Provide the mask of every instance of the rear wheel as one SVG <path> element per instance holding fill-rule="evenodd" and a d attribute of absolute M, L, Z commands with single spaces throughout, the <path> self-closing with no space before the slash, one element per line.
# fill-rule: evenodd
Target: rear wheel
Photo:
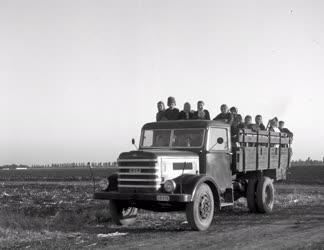
<path fill-rule="evenodd" d="M 137 208 L 128 206 L 124 204 L 119 201 L 115 200 L 111 200 L 109 203 L 109 207 L 113 222 L 118 225 L 130 225 L 134 223 L 135 223 L 137 215 Z"/>
<path fill-rule="evenodd" d="M 250 212 L 255 213 L 258 211 L 256 196 L 257 187 L 257 183 L 258 183 L 257 179 L 253 178 L 248 180 L 247 192 L 246 194 L 248 209 L 249 207 Z"/>
<path fill-rule="evenodd" d="M 210 188 L 207 184 L 203 183 L 198 186 L 198 187 L 194 196 L 193 202 L 188 203 L 186 207 L 186 213 L 187 219 L 190 225 L 194 230 L 203 231 L 208 229 L 213 219 L 214 211 L 214 199 L 213 194 Z"/>
<path fill-rule="evenodd" d="M 257 199 L 257 203 L 258 211 L 261 213 L 271 213 L 273 209 L 274 201 L 274 188 L 272 179 L 268 177 L 262 177 L 258 182 L 257 187 L 257 191 L 256 195 Z"/>

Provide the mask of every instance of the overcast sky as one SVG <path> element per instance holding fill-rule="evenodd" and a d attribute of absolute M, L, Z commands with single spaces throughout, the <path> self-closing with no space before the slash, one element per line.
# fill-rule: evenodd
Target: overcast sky
<path fill-rule="evenodd" d="M 204 100 L 212 118 L 216 116 L 222 103 L 237 107 L 242 115 L 262 114 L 265 122 L 274 115 L 286 121 L 286 126 L 294 132 L 294 159 L 305 158 L 321 159 L 324 155 L 324 115 L 323 111 L 324 55 L 324 1 L 314 1 L 193 1 L 183 0 L 137 1 L 133 0 L 95 1 L 0 0 L 0 164 L 15 163 L 35 164 L 61 162 L 114 161 L 120 152 L 133 149 L 131 142 L 132 136 L 138 141 L 141 125 L 155 119 L 157 101 L 161 100 L 165 102 L 169 94 L 176 97 L 178 107 L 182 109 L 184 102 L 189 101 L 195 109 L 197 100 Z"/>

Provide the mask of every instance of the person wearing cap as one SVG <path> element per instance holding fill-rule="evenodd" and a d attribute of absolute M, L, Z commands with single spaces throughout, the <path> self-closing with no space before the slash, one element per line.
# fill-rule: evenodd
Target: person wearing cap
<path fill-rule="evenodd" d="M 284 127 L 285 123 L 284 121 L 280 121 L 279 124 L 279 128 L 280 132 L 286 133 L 288 137 L 292 138 L 293 137 L 293 133 L 287 128 Z"/>
<path fill-rule="evenodd" d="M 222 104 L 220 108 L 221 112 L 221 113 L 216 116 L 213 120 L 218 120 L 223 121 L 227 123 L 232 124 L 232 122 L 233 118 L 231 113 L 229 112 L 228 111 L 228 106 L 226 104 Z"/>
<path fill-rule="evenodd" d="M 194 112 L 194 119 L 205 120 L 210 120 L 210 115 L 208 110 L 204 109 L 204 102 L 202 101 L 198 101 L 197 104 L 197 111 Z"/>
<path fill-rule="evenodd" d="M 156 121 L 159 121 L 166 120 L 165 113 L 165 106 L 163 102 L 161 101 L 160 100 L 157 104 L 157 107 L 158 111 L 156 115 Z"/>
<path fill-rule="evenodd" d="M 240 128 L 245 129 L 252 129 L 253 127 L 252 120 L 252 116 L 250 115 L 246 115 L 244 119 L 244 124 L 243 122 L 240 126 Z"/>
<path fill-rule="evenodd" d="M 275 132 L 280 132 L 279 128 L 278 127 L 278 119 L 279 118 L 275 117 L 274 118 L 269 120 L 268 124 L 267 128 L 268 126 L 268 131 Z"/>
<path fill-rule="evenodd" d="M 177 120 L 179 116 L 179 109 L 176 108 L 176 102 L 174 97 L 168 97 L 167 103 L 168 107 L 165 112 L 165 116 L 167 120 Z"/>
<path fill-rule="evenodd" d="M 262 116 L 260 115 L 256 115 L 255 118 L 255 123 L 253 127 L 253 130 L 258 131 L 265 131 L 266 129 L 264 125 L 262 120 Z"/>
<path fill-rule="evenodd" d="M 194 113 L 191 109 L 191 106 L 189 102 L 185 102 L 187 103 L 184 103 L 184 107 L 182 111 L 179 114 L 179 115 L 178 119 L 181 120 L 189 120 L 193 119 Z"/>

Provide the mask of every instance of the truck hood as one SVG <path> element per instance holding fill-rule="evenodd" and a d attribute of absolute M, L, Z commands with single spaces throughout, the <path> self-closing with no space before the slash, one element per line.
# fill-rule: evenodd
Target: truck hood
<path fill-rule="evenodd" d="M 156 159 L 159 157 L 166 157 L 170 158 L 177 157 L 198 157 L 198 154 L 195 153 L 190 151 L 164 150 L 138 150 L 134 151 L 124 152 L 119 155 L 119 159 Z"/>

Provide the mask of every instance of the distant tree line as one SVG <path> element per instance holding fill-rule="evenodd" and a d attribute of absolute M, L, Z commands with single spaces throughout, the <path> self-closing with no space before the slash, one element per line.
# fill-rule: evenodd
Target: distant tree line
<path fill-rule="evenodd" d="M 294 160 L 290 163 L 294 166 L 310 166 L 319 165 L 323 166 L 324 164 L 324 156 L 322 160 L 313 160 L 309 157 L 305 160 L 300 160 L 302 159 L 296 160 Z"/>

